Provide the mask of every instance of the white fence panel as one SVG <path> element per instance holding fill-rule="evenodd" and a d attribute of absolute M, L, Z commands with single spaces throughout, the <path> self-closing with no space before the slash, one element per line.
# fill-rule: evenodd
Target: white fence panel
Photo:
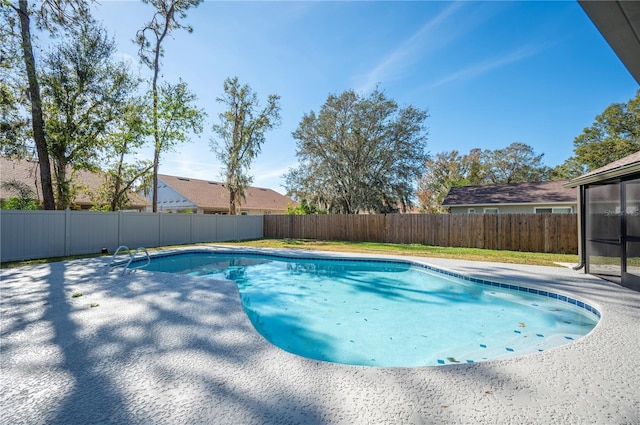
<path fill-rule="evenodd" d="M 263 225 L 264 221 L 263 216 L 245 216 L 243 220 L 238 220 L 237 233 L 237 239 L 242 240 L 254 239 L 263 237 Z"/>
<path fill-rule="evenodd" d="M 120 237 L 118 245 L 125 245 L 132 249 L 139 247 L 153 247 L 161 245 L 159 231 L 160 214 L 155 213 L 121 213 L 119 232 Z M 118 247 L 109 247 L 110 251 L 114 250 Z"/>
<path fill-rule="evenodd" d="M 190 216 L 192 217 L 191 239 L 192 243 L 197 243 L 211 241 L 219 241 L 217 234 L 217 221 L 218 215 L 210 215 L 194 214 Z"/>
<path fill-rule="evenodd" d="M 4 262 L 40 258 L 83 254 L 98 253 L 105 247 L 112 253 L 119 245 L 126 245 L 132 250 L 138 247 L 152 247 L 193 243 L 256 239 L 263 237 L 263 216 L 238 216 L 150 213 L 71 211 L 24 211 L 2 210 L 0 214 L 0 261 Z"/>
<path fill-rule="evenodd" d="M 192 214 L 160 214 L 160 245 L 177 245 L 187 243 L 191 243 L 192 239 L 191 227 L 192 217 L 191 219 Z"/>
<path fill-rule="evenodd" d="M 222 215 L 217 218 L 217 233 L 219 241 L 226 241 L 237 240 L 238 230 L 237 232 L 238 227 L 237 220 L 238 216 L 232 216 Z M 248 216 L 243 217 L 247 218 Z"/>
<path fill-rule="evenodd" d="M 118 236 L 119 215 L 106 212 L 80 211 L 70 211 L 70 229 L 72 236 L 69 240 L 69 252 L 76 254 L 87 254 L 99 252 L 103 248 L 111 249 L 119 245 Z"/>
<path fill-rule="evenodd" d="M 9 261 L 17 259 L 55 257 L 65 255 L 66 240 L 65 236 L 66 224 L 65 226 L 66 216 L 64 211 L 24 211 L 2 210 L 0 214 L 0 235 L 1 239 L 0 250 L 0 258 L 4 261 Z"/>

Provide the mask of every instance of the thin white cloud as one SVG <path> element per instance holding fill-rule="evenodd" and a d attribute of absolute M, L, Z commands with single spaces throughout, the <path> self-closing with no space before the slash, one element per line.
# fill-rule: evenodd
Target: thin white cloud
<path fill-rule="evenodd" d="M 519 48 L 505 56 L 474 64 L 450 74 L 432 84 L 429 88 L 435 88 L 458 80 L 474 78 L 490 71 L 509 64 L 523 60 L 534 55 L 540 51 L 540 48 L 527 46 Z"/>
<path fill-rule="evenodd" d="M 463 7 L 463 2 L 453 2 L 435 17 L 426 23 L 410 37 L 403 42 L 394 50 L 385 57 L 369 72 L 362 78 L 363 82 L 358 91 L 365 92 L 371 90 L 379 83 L 391 79 L 397 78 L 401 70 L 425 55 L 427 51 L 443 47 L 469 30 L 470 26 L 460 26 L 459 31 L 437 31 L 439 27 L 444 26 L 457 11 Z"/>
<path fill-rule="evenodd" d="M 289 172 L 290 169 L 296 167 L 297 163 L 292 164 L 275 169 L 271 169 L 263 171 L 264 170 L 258 170 L 259 174 L 256 175 L 256 179 L 268 179 L 276 177 L 280 178 L 283 175 Z"/>
<path fill-rule="evenodd" d="M 223 168 L 219 162 L 208 162 L 196 161 L 188 159 L 161 159 L 160 169 L 162 174 L 174 175 L 175 176 L 214 181 L 218 181 L 222 178 L 221 175 Z M 172 154 L 167 154 L 168 156 Z"/>

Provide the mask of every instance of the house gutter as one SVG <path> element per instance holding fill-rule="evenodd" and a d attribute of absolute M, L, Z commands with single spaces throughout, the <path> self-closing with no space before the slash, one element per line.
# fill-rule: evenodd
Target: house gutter
<path fill-rule="evenodd" d="M 599 173 L 591 174 L 571 180 L 571 181 L 563 185 L 564 187 L 571 188 L 589 184 L 618 178 L 629 174 L 640 173 L 640 161 L 626 166 L 625 166 L 605 171 Z"/>

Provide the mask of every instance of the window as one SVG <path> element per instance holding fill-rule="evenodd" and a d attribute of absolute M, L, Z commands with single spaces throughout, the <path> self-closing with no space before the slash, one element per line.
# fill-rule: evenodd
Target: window
<path fill-rule="evenodd" d="M 476 213 L 475 208 L 469 208 L 468 211 L 469 214 L 474 214 Z"/>
<path fill-rule="evenodd" d="M 568 207 L 546 208 L 541 208 L 535 207 L 537 208 L 534 208 L 536 214 L 551 214 L 549 213 L 558 214 L 569 214 L 573 212 L 573 208 L 572 207 Z"/>
<path fill-rule="evenodd" d="M 487 214 L 498 214 L 498 208 L 484 208 L 484 213 Z"/>
<path fill-rule="evenodd" d="M 553 213 L 556 214 L 569 214 L 573 212 L 573 208 L 571 207 L 566 207 L 562 208 L 553 208 Z"/>

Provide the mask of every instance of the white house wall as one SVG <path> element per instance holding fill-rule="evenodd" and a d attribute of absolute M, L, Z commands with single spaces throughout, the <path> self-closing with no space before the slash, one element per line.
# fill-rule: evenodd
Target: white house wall
<path fill-rule="evenodd" d="M 158 181 L 158 211 L 171 211 L 175 212 L 190 209 L 194 212 L 196 212 L 198 208 L 193 202 L 169 186 L 161 180 Z M 152 203 L 152 198 L 147 200 Z"/>

